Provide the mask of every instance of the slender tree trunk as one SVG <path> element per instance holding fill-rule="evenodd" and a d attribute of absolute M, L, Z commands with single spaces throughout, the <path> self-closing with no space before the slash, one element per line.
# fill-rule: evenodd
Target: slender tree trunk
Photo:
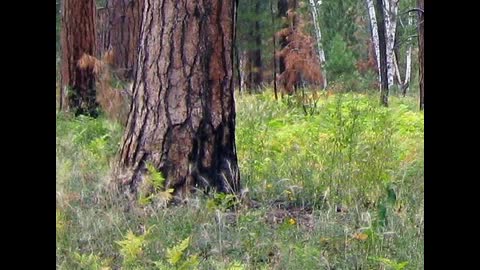
<path fill-rule="evenodd" d="M 418 29 L 419 33 L 419 74 L 420 106 L 420 110 L 424 110 L 424 12 L 419 12 L 419 17 L 418 21 L 419 23 Z M 424 0 L 417 0 L 418 7 L 422 10 L 424 10 Z"/>
<path fill-rule="evenodd" d="M 109 31 L 109 15 L 108 8 L 104 7 L 102 7 L 97 9 L 96 20 L 96 57 L 100 60 L 108 48 L 110 39 L 109 36 L 110 32 Z"/>
<path fill-rule="evenodd" d="M 62 10 L 62 30 L 61 37 L 62 51 L 61 74 L 61 91 L 69 91 L 60 96 L 68 102 L 62 101 L 62 106 L 67 105 L 68 109 L 75 112 L 76 115 L 81 114 L 85 114 L 93 116 L 97 116 L 97 105 L 95 96 L 95 81 L 92 69 L 81 69 L 78 65 L 78 61 L 84 53 L 91 55 L 95 54 L 96 37 L 95 22 L 95 14 L 96 8 L 94 0 L 86 0 L 82 1 L 70 0 L 64 0 Z"/>
<path fill-rule="evenodd" d="M 278 3 L 278 16 L 280 19 L 285 18 L 287 17 L 287 13 L 289 6 L 288 0 L 279 0 Z M 285 62 L 282 56 L 279 59 L 279 74 L 282 74 L 285 70 Z M 284 48 L 288 43 L 286 39 L 283 37 L 279 39 L 280 50 Z M 286 28 L 289 27 L 288 23 L 286 20 L 285 22 L 282 26 L 282 28 Z"/>
<path fill-rule="evenodd" d="M 166 0 L 164 1 L 146 1 L 141 33 L 138 68 L 135 79 L 133 93 L 133 101 L 126 128 L 115 174 L 117 180 L 134 192 L 145 187 L 146 164 L 152 164 L 165 178 L 165 188 L 173 188 L 176 194 L 182 197 L 195 188 L 213 188 L 221 192 L 238 192 L 240 188 L 235 142 L 235 113 L 233 75 L 234 1 L 212 0 L 197 1 L 183 0 Z"/>
<path fill-rule="evenodd" d="M 398 62 L 397 51 L 395 50 L 394 49 L 393 54 L 394 68 L 397 81 L 399 85 L 403 85 L 403 81 L 402 81 L 399 67 Z"/>
<path fill-rule="evenodd" d="M 114 53 L 114 61 L 113 66 L 117 74 L 121 79 L 128 80 L 133 80 L 136 69 L 138 49 L 139 49 L 139 41 L 141 25 L 143 12 L 144 0 L 107 0 L 106 6 L 108 10 L 108 37 L 103 44 L 102 50 L 106 51 L 111 48 Z"/>
<path fill-rule="evenodd" d="M 384 9 L 386 32 L 387 54 L 387 64 L 388 80 L 389 88 L 394 85 L 395 67 L 395 60 L 394 49 L 397 19 L 396 20 L 398 9 L 398 0 L 384 0 L 384 4 L 385 10 Z"/>
<path fill-rule="evenodd" d="M 376 6 L 376 12 L 378 15 L 378 22 L 377 22 L 379 37 L 380 66 L 381 86 L 381 97 L 380 101 L 383 106 L 388 106 L 388 97 L 389 87 L 387 79 L 388 74 L 387 69 L 387 57 L 386 30 L 383 4 L 383 0 L 376 0 L 377 5 Z"/>
<path fill-rule="evenodd" d="M 317 39 L 317 43 L 320 62 L 323 75 L 323 89 L 327 89 L 327 81 L 325 61 L 325 53 L 323 49 L 321 33 L 321 31 L 318 20 L 318 16 L 317 5 L 315 1 L 316 0 L 310 0 L 311 13 L 313 20 L 314 25 Z"/>
<path fill-rule="evenodd" d="M 371 30 L 372 40 L 374 48 L 376 60 L 378 71 L 378 77 L 380 85 L 382 84 L 381 77 L 380 60 L 379 37 L 378 28 L 375 11 L 375 7 L 373 1 L 374 0 L 366 0 L 368 10 L 369 14 Z"/>
<path fill-rule="evenodd" d="M 243 90 L 247 89 L 247 83 L 246 74 L 250 73 L 249 72 L 250 65 L 247 62 L 248 56 L 247 58 L 247 53 L 244 51 L 243 50 L 240 54 L 240 60 L 239 58 L 240 64 L 240 85 L 241 83 Z"/>
<path fill-rule="evenodd" d="M 263 80 L 262 71 L 262 65 L 261 42 L 260 21 L 256 20 L 253 27 L 250 35 L 253 39 L 253 43 L 255 44 L 255 48 L 249 50 L 247 54 L 248 60 L 246 61 L 250 64 L 249 71 L 247 80 L 248 84 L 247 87 L 249 91 L 254 90 L 258 90 L 260 87 Z M 259 14 L 260 10 L 260 1 L 257 1 L 255 5 L 255 14 Z"/>
<path fill-rule="evenodd" d="M 277 87 L 276 59 L 275 54 L 276 56 L 276 38 L 275 31 L 273 31 L 272 40 L 273 58 L 272 56 L 273 68 L 273 85 L 275 100 L 278 100 Z M 270 6 L 272 25 L 273 29 L 275 29 L 275 16 L 273 6 L 273 0 L 270 0 Z"/>
<path fill-rule="evenodd" d="M 406 66 L 405 79 L 402 86 L 402 93 L 404 97 L 409 88 L 411 77 L 411 68 L 412 44 L 411 46 L 412 39 L 410 36 L 408 39 L 408 47 L 406 55 Z M 410 27 L 413 23 L 413 19 L 411 14 L 409 14 L 408 20 L 408 24 Z"/>

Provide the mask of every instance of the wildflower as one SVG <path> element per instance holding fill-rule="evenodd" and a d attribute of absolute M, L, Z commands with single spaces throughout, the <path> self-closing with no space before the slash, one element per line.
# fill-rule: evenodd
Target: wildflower
<path fill-rule="evenodd" d="M 294 218 L 290 218 L 288 221 L 289 224 L 292 225 L 296 224 L 296 220 Z"/>

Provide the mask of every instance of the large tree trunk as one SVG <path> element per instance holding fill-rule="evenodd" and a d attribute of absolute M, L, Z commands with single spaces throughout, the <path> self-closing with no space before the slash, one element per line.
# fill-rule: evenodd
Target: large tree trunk
<path fill-rule="evenodd" d="M 104 35 L 107 37 L 104 41 L 102 50 L 106 51 L 109 49 L 113 49 L 114 55 L 114 62 L 112 65 L 116 71 L 117 75 L 124 80 L 133 80 L 136 69 L 137 57 L 139 46 L 140 31 L 143 12 L 144 0 L 107 0 L 106 7 L 108 11 L 108 29 L 105 29 L 109 32 Z"/>
<path fill-rule="evenodd" d="M 419 77 L 420 99 L 420 110 L 424 110 L 424 11 L 423 13 L 424 7 L 424 0 L 417 0 L 418 2 L 418 8 L 422 10 L 419 14 L 419 18 L 418 20 L 419 24 L 418 28 L 419 34 Z"/>
<path fill-rule="evenodd" d="M 378 25 L 379 42 L 380 74 L 381 80 L 381 97 L 380 101 L 383 106 L 388 106 L 388 99 L 389 85 L 387 79 L 388 74 L 387 69 L 387 51 L 386 36 L 385 15 L 384 17 L 383 0 L 376 0 L 377 5 L 376 6 L 376 12 L 378 15 L 377 27 Z"/>
<path fill-rule="evenodd" d="M 381 77 L 380 57 L 379 40 L 378 26 L 376 18 L 375 10 L 375 6 L 374 5 L 373 0 L 366 0 L 369 14 L 371 29 L 372 40 L 374 48 L 377 66 L 380 85 L 382 84 Z"/>
<path fill-rule="evenodd" d="M 61 84 L 62 98 L 61 107 L 66 103 L 69 110 L 73 111 L 76 115 L 81 114 L 96 116 L 97 112 L 97 105 L 95 97 L 95 80 L 92 68 L 82 69 L 78 66 L 78 61 L 84 53 L 91 55 L 95 54 L 96 37 L 95 22 L 95 14 L 96 8 L 94 0 L 86 0 L 82 1 L 72 0 L 64 0 L 62 10 L 62 23 L 61 44 L 62 48 L 61 77 Z"/>
<path fill-rule="evenodd" d="M 249 66 L 247 76 L 247 87 L 248 91 L 254 90 L 258 90 L 263 80 L 262 71 L 262 65 L 261 42 L 261 36 L 260 23 L 258 19 L 254 22 L 254 26 L 252 29 L 250 36 L 253 40 L 253 44 L 255 44 L 255 47 L 251 49 L 247 52 L 247 65 Z M 255 14 L 260 14 L 260 3 L 258 0 L 255 5 Z"/>
<path fill-rule="evenodd" d="M 233 72 L 233 50 L 235 1 L 211 0 L 198 1 L 180 0 L 166 0 L 164 1 L 146 1 L 141 33 L 138 66 L 133 89 L 133 100 L 115 174 L 117 180 L 134 192 L 144 185 L 146 173 L 146 164 L 152 164 L 165 178 L 165 188 L 173 188 L 176 194 L 182 197 L 195 188 L 212 188 L 222 192 L 237 192 L 240 188 L 235 142 L 235 114 Z"/>
<path fill-rule="evenodd" d="M 321 65 L 321 67 L 323 75 L 323 89 L 327 89 L 327 80 L 326 73 L 327 75 L 325 64 L 325 55 L 322 44 L 321 30 L 319 24 L 318 20 L 318 16 L 317 5 L 315 0 L 310 0 L 311 13 L 313 20 L 316 36 L 317 40 L 318 52 Z"/>

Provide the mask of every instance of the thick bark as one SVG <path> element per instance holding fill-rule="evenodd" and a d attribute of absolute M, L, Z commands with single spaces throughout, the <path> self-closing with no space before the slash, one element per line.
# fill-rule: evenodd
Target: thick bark
<path fill-rule="evenodd" d="M 250 91 L 259 89 L 263 80 L 262 71 L 262 65 L 261 42 L 260 21 L 256 20 L 252 29 L 250 36 L 253 40 L 253 44 L 255 44 L 255 47 L 247 52 L 247 65 L 249 65 L 246 82 L 247 82 L 246 88 Z M 258 0 L 255 6 L 255 14 L 259 14 L 260 10 L 260 3 Z"/>
<path fill-rule="evenodd" d="M 423 12 L 419 12 L 419 18 L 418 20 L 419 24 L 418 28 L 419 34 L 419 80 L 420 100 L 420 110 L 424 110 L 424 14 Z M 424 10 L 424 0 L 417 0 L 418 7 L 422 10 Z"/>
<path fill-rule="evenodd" d="M 319 24 L 318 20 L 318 16 L 317 5 L 315 0 L 310 0 L 311 13 L 313 20 L 317 40 L 318 52 L 321 65 L 321 67 L 323 75 L 323 89 L 327 89 L 327 82 L 326 73 L 327 75 L 325 64 L 325 55 L 322 44 L 321 30 Z"/>
<path fill-rule="evenodd" d="M 70 0 L 64 0 L 62 8 L 62 24 L 61 43 L 62 49 L 61 72 L 61 91 L 65 91 L 62 95 L 62 108 L 65 102 L 69 110 L 73 111 L 76 115 L 81 114 L 96 116 L 97 112 L 97 105 L 95 97 L 95 80 L 92 68 L 82 69 L 78 66 L 78 61 L 84 53 L 91 55 L 95 54 L 96 37 L 95 22 L 96 7 L 94 0 L 86 0 L 82 1 Z"/>
<path fill-rule="evenodd" d="M 386 33 L 386 29 L 384 17 L 383 0 L 376 0 L 377 5 L 376 6 L 376 12 L 378 15 L 378 19 L 377 24 L 379 36 L 379 50 L 380 66 L 381 88 L 381 97 L 380 101 L 383 106 L 388 106 L 388 99 L 389 85 L 387 79 L 387 54 Z"/>
<path fill-rule="evenodd" d="M 146 174 L 146 164 L 150 162 L 165 178 L 165 188 L 173 188 L 176 194 L 182 197 L 190 192 L 194 188 L 212 188 L 222 192 L 238 192 L 240 188 L 235 142 L 235 112 L 233 75 L 234 1 L 210 0 L 198 1 L 182 0 L 166 0 L 164 1 L 146 1 L 141 33 L 138 66 L 133 89 L 133 101 L 115 173 L 116 179 L 134 193 L 143 186 Z"/>
<path fill-rule="evenodd" d="M 113 49 L 114 55 L 114 62 L 112 65 L 119 77 L 125 80 L 133 80 L 136 71 L 137 57 L 139 46 L 139 42 L 141 25 L 143 12 L 144 0 L 108 0 L 106 6 L 108 13 L 108 22 L 105 37 L 101 46 L 103 51 L 107 51 L 109 49 Z"/>
<path fill-rule="evenodd" d="M 381 74 L 380 63 L 379 38 L 378 27 L 378 26 L 376 18 L 375 9 L 374 5 L 373 0 L 366 0 L 369 14 L 371 29 L 372 40 L 374 48 L 378 72 L 380 85 L 382 83 L 381 81 L 381 77 L 380 72 Z"/>
<path fill-rule="evenodd" d="M 235 43 L 234 47 L 235 63 L 235 65 L 236 73 L 239 92 L 242 92 L 242 81 L 241 64 L 239 52 L 238 47 Z"/>

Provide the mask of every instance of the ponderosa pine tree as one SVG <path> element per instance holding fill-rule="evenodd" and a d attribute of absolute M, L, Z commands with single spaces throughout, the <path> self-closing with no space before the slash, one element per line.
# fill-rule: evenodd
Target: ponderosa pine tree
<path fill-rule="evenodd" d="M 133 88 L 133 100 L 115 172 L 115 178 L 120 185 L 135 193 L 151 189 L 146 180 L 148 163 L 161 173 L 165 179 L 164 187 L 168 189 L 172 188 L 181 198 L 196 188 L 211 188 L 221 192 L 237 192 L 240 188 L 235 142 L 235 113 L 233 75 L 234 15 L 236 11 L 236 1 L 210 0 L 198 1 L 182 0 L 146 1 L 145 9 L 141 32 L 138 66 Z"/>
<path fill-rule="evenodd" d="M 91 68 L 85 69 L 81 69 L 78 65 L 78 61 L 85 53 L 91 55 L 95 55 L 96 37 L 95 22 L 96 6 L 94 0 L 85 0 L 81 1 L 71 0 L 64 0 L 62 4 L 62 14 L 61 49 L 62 53 L 61 66 L 61 82 L 60 109 L 67 109 L 77 114 L 84 114 L 96 116 L 97 112 L 97 107 L 95 89 L 95 77 Z"/>
<path fill-rule="evenodd" d="M 133 80 L 137 62 L 137 57 L 139 46 L 140 31 L 142 19 L 144 2 L 143 0 L 106 0 L 106 7 L 101 11 L 105 14 L 99 14 L 97 19 L 102 22 L 103 30 L 98 32 L 102 39 L 98 44 L 98 50 L 103 53 L 108 52 L 111 48 L 114 57 L 112 66 L 119 78 L 126 80 Z M 99 59 L 103 55 L 98 55 Z"/>

